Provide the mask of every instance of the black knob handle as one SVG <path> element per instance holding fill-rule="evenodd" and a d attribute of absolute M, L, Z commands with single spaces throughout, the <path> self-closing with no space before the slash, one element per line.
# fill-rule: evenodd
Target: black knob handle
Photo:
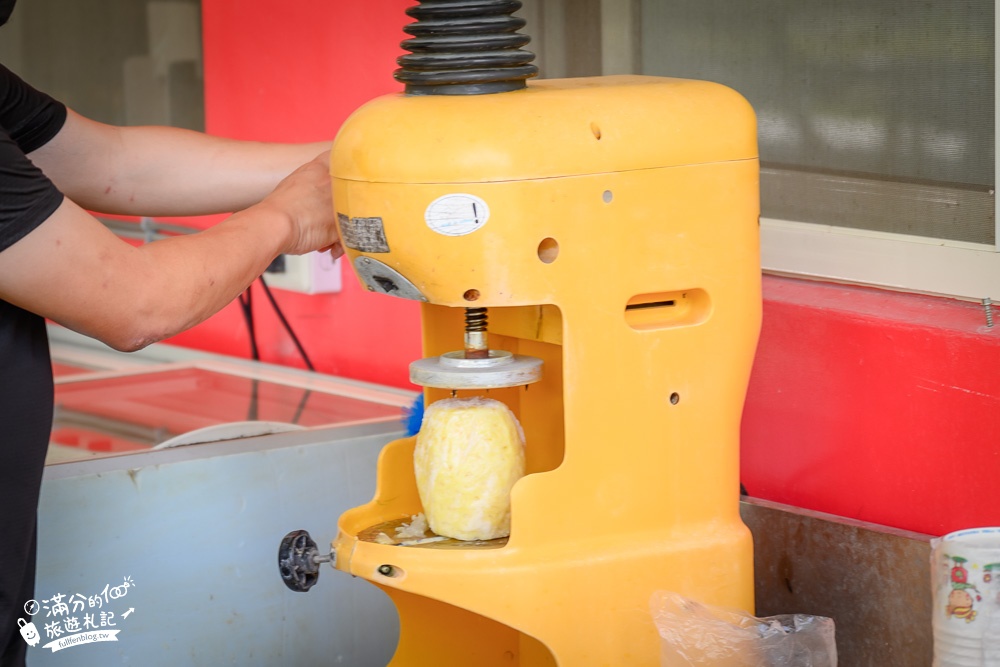
<path fill-rule="evenodd" d="M 289 589 L 298 592 L 306 592 L 318 581 L 320 564 L 333 560 L 333 554 L 321 556 L 316 543 L 306 530 L 299 530 L 288 533 L 282 540 L 278 552 L 278 561 L 279 571 L 283 581 Z"/>

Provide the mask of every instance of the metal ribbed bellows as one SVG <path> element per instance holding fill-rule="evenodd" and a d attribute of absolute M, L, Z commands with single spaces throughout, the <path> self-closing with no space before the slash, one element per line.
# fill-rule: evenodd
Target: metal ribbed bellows
<path fill-rule="evenodd" d="M 523 5 L 519 0 L 425 0 L 405 11 L 417 21 L 403 29 L 412 37 L 401 44 L 409 53 L 396 60 L 400 66 L 394 76 L 406 85 L 406 93 L 416 95 L 461 95 L 503 92 L 525 88 L 527 79 L 537 75 L 539 69 L 531 64 L 535 55 L 523 49 L 530 41 L 530 37 L 517 33 L 526 24 L 523 19 L 511 15 Z"/>

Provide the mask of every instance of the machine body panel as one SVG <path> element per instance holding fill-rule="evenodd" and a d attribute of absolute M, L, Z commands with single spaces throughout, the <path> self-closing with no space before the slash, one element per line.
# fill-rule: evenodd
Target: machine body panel
<path fill-rule="evenodd" d="M 531 180 L 757 158 L 755 115 L 745 99 L 728 87 L 710 82 L 635 75 L 532 81 L 527 89 L 507 94 L 476 96 L 414 97 L 400 94 L 380 97 L 361 107 L 345 121 L 337 137 L 337 148 L 332 157 L 332 170 L 337 178 L 369 183 L 463 183 Z"/>
<path fill-rule="evenodd" d="M 413 471 L 414 438 L 393 441 L 382 451 L 374 500 L 341 515 L 334 545 L 337 568 L 373 582 L 389 592 L 400 612 L 402 636 L 393 665 L 658 665 L 659 639 L 648 608 L 654 590 L 672 590 L 709 604 L 753 610 L 752 543 L 738 512 L 739 423 L 760 325 L 759 191 L 753 111 L 736 93 L 715 84 L 648 77 L 609 78 L 539 82 L 522 91 L 482 96 L 427 98 L 388 95 L 360 109 L 337 137 L 332 162 L 335 203 L 351 262 L 371 258 L 389 270 L 361 277 L 370 290 L 422 300 L 424 351 L 429 359 L 463 347 L 462 311 L 490 308 L 492 348 L 543 360 L 542 378 L 533 384 L 488 390 L 461 390 L 460 395 L 485 395 L 507 403 L 525 429 L 527 472 L 511 492 L 511 535 L 488 543 L 379 544 L 376 537 L 422 511 Z M 439 387 L 424 393 L 429 403 L 456 393 Z"/>

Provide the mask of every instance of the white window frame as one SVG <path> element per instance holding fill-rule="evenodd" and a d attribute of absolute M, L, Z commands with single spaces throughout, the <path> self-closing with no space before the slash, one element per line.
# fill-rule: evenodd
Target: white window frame
<path fill-rule="evenodd" d="M 765 272 L 798 275 L 815 278 L 975 300 L 1000 296 L 1000 254 L 996 245 L 977 244 L 791 221 L 761 218 L 761 263 Z"/>
<path fill-rule="evenodd" d="M 817 224 L 793 220 L 761 219 L 761 264 L 765 272 L 947 296 L 979 301 L 986 297 L 1000 302 L 1000 219 L 994 191 L 995 244 L 979 244 Z M 634 73 L 636 63 L 632 29 L 637 17 L 636 0 L 600 0 L 603 74 Z M 557 60 L 564 37 L 561 28 L 553 21 L 571 0 L 525 0 L 522 15 L 529 20 L 528 34 L 537 25 L 548 43 L 554 44 L 547 54 L 550 60 Z M 1000 136 L 1000 76 L 995 75 L 995 142 Z M 995 1 L 996 36 L 1000 36 L 1000 0 Z M 995 174 L 1000 175 L 1000 150 L 996 150 Z"/>

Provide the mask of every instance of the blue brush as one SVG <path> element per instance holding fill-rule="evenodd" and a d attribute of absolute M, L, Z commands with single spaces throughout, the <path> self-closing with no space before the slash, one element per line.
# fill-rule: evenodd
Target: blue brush
<path fill-rule="evenodd" d="M 424 396 L 421 392 L 405 412 L 404 423 L 406 430 L 407 436 L 414 436 L 419 432 L 422 422 L 424 411 Z"/>

